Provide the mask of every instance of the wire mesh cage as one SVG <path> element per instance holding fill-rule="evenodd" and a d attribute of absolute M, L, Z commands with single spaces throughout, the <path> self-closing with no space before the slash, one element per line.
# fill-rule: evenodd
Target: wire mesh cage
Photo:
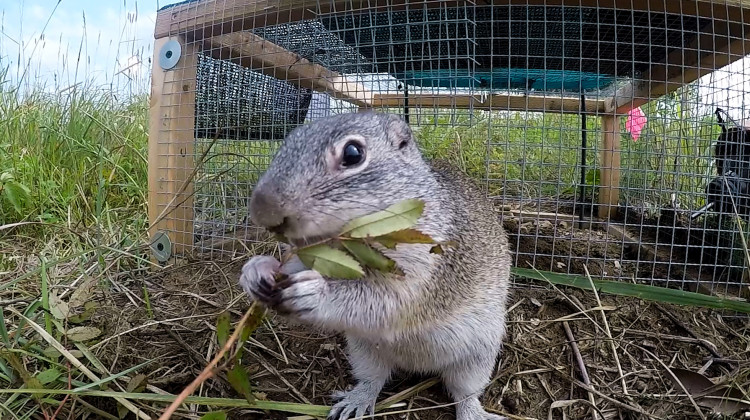
<path fill-rule="evenodd" d="M 747 222 L 750 218 L 750 130 L 744 123 L 749 110 L 745 93 L 750 84 L 750 4 L 739 0 L 620 1 L 616 0 L 393 1 L 305 1 L 194 0 L 163 7 L 156 22 L 149 165 L 151 183 L 149 203 L 154 252 L 161 261 L 187 253 L 219 258 L 240 253 L 269 239 L 247 218 L 252 186 L 267 167 L 278 145 L 293 128 L 328 115 L 367 110 L 400 114 L 410 123 L 426 158 L 447 158 L 477 181 L 493 201 L 510 237 L 516 266 L 639 282 L 706 291 L 734 297 L 748 297 Z"/>

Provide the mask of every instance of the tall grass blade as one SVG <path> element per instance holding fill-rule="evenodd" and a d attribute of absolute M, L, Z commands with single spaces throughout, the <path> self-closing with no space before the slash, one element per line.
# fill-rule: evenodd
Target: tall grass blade
<path fill-rule="evenodd" d="M 244 399 L 217 398 L 211 397 L 190 396 L 185 399 L 185 404 L 194 404 L 212 407 L 245 408 L 255 408 L 261 410 L 269 410 L 321 417 L 325 417 L 330 410 L 329 406 L 261 400 L 250 403 Z M 86 391 L 76 392 L 72 390 L 58 389 L 53 390 L 43 389 L 0 389 L 0 395 L 12 393 L 54 395 L 70 395 L 112 398 L 123 400 L 131 400 L 167 403 L 173 402 L 177 395 L 169 395 L 145 393 L 135 393 L 104 391 Z"/>
<path fill-rule="evenodd" d="M 80 387 L 74 389 L 72 390 L 76 392 L 80 392 L 112 381 L 116 379 L 126 375 L 139 369 L 149 364 L 156 359 L 152 359 L 127 369 L 121 372 Z"/>
<path fill-rule="evenodd" d="M 592 279 L 597 291 L 617 295 L 635 297 L 646 300 L 688 306 L 692 306 L 735 311 L 745 313 L 750 313 L 750 303 L 697 293 L 648 285 Z M 548 282 L 557 285 L 569 286 L 587 290 L 593 290 L 588 278 L 584 276 L 539 271 L 537 270 L 512 267 L 511 272 L 520 277 Z"/>

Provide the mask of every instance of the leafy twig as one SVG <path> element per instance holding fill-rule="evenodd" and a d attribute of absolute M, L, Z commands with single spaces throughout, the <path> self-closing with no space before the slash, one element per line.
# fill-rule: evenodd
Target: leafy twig
<path fill-rule="evenodd" d="M 218 365 L 219 361 L 223 358 L 224 354 L 228 352 L 243 330 L 246 322 L 259 312 L 265 310 L 255 301 L 243 316 L 234 332 L 214 358 L 194 380 L 184 389 L 159 418 L 159 420 L 164 420 L 169 419 L 186 398 L 192 394 L 194 390 L 204 382 L 215 374 L 214 368 Z"/>

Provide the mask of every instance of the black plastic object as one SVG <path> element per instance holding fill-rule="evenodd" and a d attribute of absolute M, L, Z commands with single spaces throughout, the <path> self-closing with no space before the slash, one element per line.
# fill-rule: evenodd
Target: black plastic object
<path fill-rule="evenodd" d="M 706 187 L 707 201 L 704 207 L 693 213 L 690 218 L 694 219 L 709 210 L 730 214 L 737 214 L 745 218 L 750 218 L 750 130 L 736 123 L 722 109 L 717 108 L 715 112 L 722 131 L 717 141 L 714 157 L 718 176 L 711 181 Z M 731 127 L 727 126 L 731 123 Z"/>

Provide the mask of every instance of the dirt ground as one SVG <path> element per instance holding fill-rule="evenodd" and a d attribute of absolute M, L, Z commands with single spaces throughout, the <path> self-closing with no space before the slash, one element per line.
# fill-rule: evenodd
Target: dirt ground
<path fill-rule="evenodd" d="M 744 267 L 741 239 L 731 235 L 735 228 L 712 226 L 717 220 L 711 219 L 705 224 L 700 220 L 691 223 L 687 213 L 661 209 L 660 215 L 646 215 L 640 208 L 621 206 L 616 217 L 608 222 L 591 217 L 592 208 L 585 210 L 581 219 L 571 207 L 552 202 L 528 204 L 521 206 L 516 203 L 497 206 L 515 253 L 515 266 L 570 274 L 585 275 L 584 265 L 591 275 L 608 279 L 645 282 L 668 287 L 685 286 L 691 291 L 698 291 L 731 297 L 741 296 L 750 299 L 749 272 Z"/>
<path fill-rule="evenodd" d="M 747 400 L 750 387 L 750 323 L 748 319 L 701 309 L 656 304 L 632 298 L 601 296 L 601 307 L 592 293 L 575 289 L 556 290 L 518 283 L 512 291 L 505 349 L 482 401 L 488 410 L 519 419 L 591 419 L 591 400 L 603 419 L 668 419 L 709 418 L 710 408 L 699 406 L 703 415 L 672 377 L 677 374 L 690 389 L 702 383 L 689 374 L 699 372 L 716 383 L 729 384 L 745 392 L 741 399 Z M 148 375 L 149 391 L 178 393 L 195 378 L 217 351 L 215 329 L 217 316 L 228 307 L 235 323 L 249 306 L 236 283 L 245 257 L 228 263 L 197 261 L 167 269 L 152 277 L 124 276 L 118 280 L 119 291 L 100 294 L 100 309 L 91 322 L 102 327 L 108 340 L 96 346 L 94 352 L 113 373 L 156 357 Z M 330 392 L 344 389 L 352 383 L 341 337 L 290 324 L 271 314 L 246 345 L 254 391 L 268 400 L 330 405 Z M 406 397 L 387 419 L 454 419 L 453 407 L 439 382 L 426 387 L 419 386 L 432 378 L 401 374 L 385 387 L 380 399 L 406 392 Z M 224 374 L 207 381 L 196 395 L 240 398 L 230 387 Z M 248 419 L 306 418 L 284 413 L 234 409 L 229 417 Z M 144 287 L 148 290 L 151 316 L 144 305 Z M 141 407 L 158 416 L 163 406 Z"/>

